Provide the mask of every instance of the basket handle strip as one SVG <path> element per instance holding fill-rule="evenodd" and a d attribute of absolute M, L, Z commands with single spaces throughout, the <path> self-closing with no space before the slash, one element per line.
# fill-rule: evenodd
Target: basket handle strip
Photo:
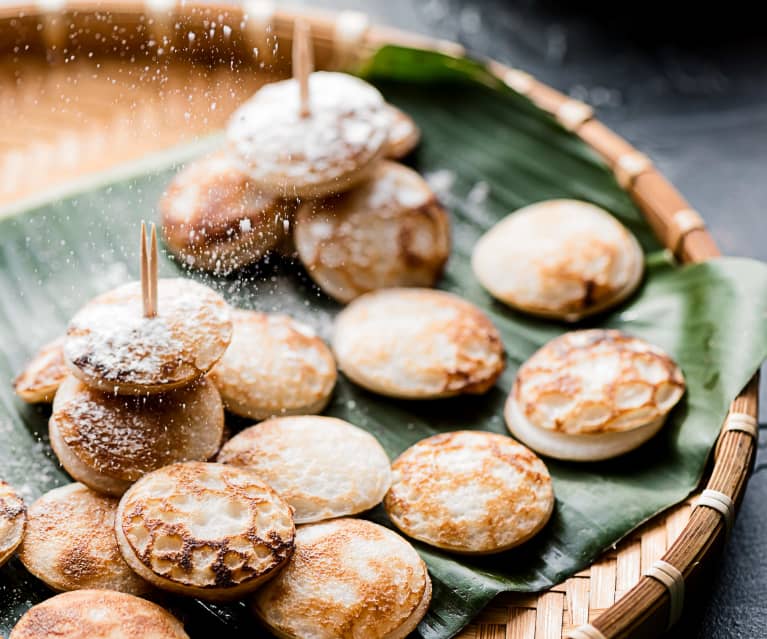
<path fill-rule="evenodd" d="M 747 433 L 756 440 L 758 440 L 758 424 L 755 417 L 746 413 L 733 412 L 729 414 L 724 423 L 723 431 L 735 431 Z"/>
<path fill-rule="evenodd" d="M 701 506 L 711 508 L 719 512 L 724 519 L 726 534 L 728 538 L 734 522 L 735 506 L 733 500 L 727 495 L 720 491 L 710 489 L 706 489 L 700 495 L 695 505 L 696 508 Z"/>
<path fill-rule="evenodd" d="M 668 562 L 661 560 L 657 560 L 645 574 L 645 575 L 658 581 L 666 588 L 669 594 L 670 602 L 668 628 L 672 627 L 678 620 L 683 609 L 685 588 L 684 585 L 684 576 L 678 569 Z"/>
<path fill-rule="evenodd" d="M 603 633 L 597 628 L 591 624 L 584 624 L 570 631 L 568 634 L 569 639 L 607 639 Z"/>

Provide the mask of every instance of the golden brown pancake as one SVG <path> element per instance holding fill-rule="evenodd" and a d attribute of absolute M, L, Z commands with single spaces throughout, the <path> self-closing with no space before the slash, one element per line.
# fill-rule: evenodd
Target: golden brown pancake
<path fill-rule="evenodd" d="M 49 426 L 51 444 L 59 460 L 70 475 L 96 491 L 119 496 L 135 481 L 146 473 L 171 463 L 188 460 L 208 460 L 216 454 L 222 442 L 224 423 L 224 413 L 220 395 L 212 383 L 205 377 L 192 385 L 163 394 L 144 397 L 119 396 L 91 389 L 71 375 L 61 386 L 55 400 Z"/>

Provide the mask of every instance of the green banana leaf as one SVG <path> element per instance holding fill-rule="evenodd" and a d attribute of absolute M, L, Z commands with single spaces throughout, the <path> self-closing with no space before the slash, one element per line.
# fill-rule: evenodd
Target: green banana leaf
<path fill-rule="evenodd" d="M 502 406 L 519 365 L 541 345 L 570 327 L 523 316 L 490 299 L 473 277 L 468 260 L 475 241 L 494 222 L 520 206 L 547 198 L 566 197 L 588 200 L 606 208 L 635 232 L 647 254 L 647 278 L 640 292 L 618 310 L 581 324 L 619 328 L 666 348 L 682 366 L 689 390 L 659 436 L 638 450 L 610 463 L 576 464 L 548 460 L 557 498 L 555 514 L 543 532 L 521 549 L 475 560 L 416 545 L 428 564 L 435 585 L 432 607 L 417 631 L 423 639 L 442 639 L 456 634 L 500 591 L 540 591 L 579 571 L 641 523 L 688 496 L 699 483 L 729 403 L 767 356 L 767 265 L 742 259 L 722 259 L 683 268 L 673 263 L 659 248 L 642 216 L 594 152 L 525 99 L 499 83 L 480 63 L 397 47 L 385 47 L 362 70 L 391 101 L 411 114 L 423 130 L 423 143 L 410 161 L 419 171 L 429 176 L 452 215 L 454 247 L 441 287 L 457 293 L 484 308 L 501 332 L 508 354 L 508 368 L 496 387 L 483 396 L 433 401 L 397 401 L 370 394 L 341 378 L 328 411 L 374 433 L 392 457 L 427 435 L 454 429 L 483 429 L 504 433 Z M 12 211 L 0 223 L 0 472 L 29 500 L 68 480 L 52 454 L 47 439 L 48 408 L 26 406 L 13 395 L 10 380 L 39 345 L 62 332 L 72 314 L 93 295 L 137 276 L 138 221 L 156 218 L 156 201 L 179 164 L 218 145 L 218 136 L 80 183 L 61 194 Z M 237 276 L 213 278 L 191 273 L 221 291 L 233 305 L 286 312 L 315 326 L 327 338 L 338 305 L 320 293 L 297 263 L 273 257 Z M 170 599 L 166 603 L 186 621 L 193 637 L 217 630 L 229 636 L 260 634 L 243 605 L 222 606 Z M 0 634 L 6 635 L 23 610 L 52 594 L 14 559 L 0 570 Z M 160 266 L 163 277 L 180 273 L 179 267 L 166 257 Z M 378 508 L 368 516 L 388 525 L 385 514 Z"/>

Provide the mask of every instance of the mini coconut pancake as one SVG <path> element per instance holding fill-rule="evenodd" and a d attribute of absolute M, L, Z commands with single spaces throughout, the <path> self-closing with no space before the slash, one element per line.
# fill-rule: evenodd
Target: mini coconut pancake
<path fill-rule="evenodd" d="M 450 293 L 435 290 L 415 288 L 396 288 L 371 292 L 356 299 L 337 316 L 334 328 L 333 349 L 340 368 L 352 381 L 374 392 L 399 398 L 424 399 L 454 396 L 463 393 L 481 394 L 490 389 L 505 367 L 504 350 L 498 331 L 486 315 L 473 305 Z"/>
<path fill-rule="evenodd" d="M 541 454 L 560 459 L 576 461 L 596 461 L 618 456 L 636 448 L 654 436 L 661 428 L 668 414 L 684 394 L 685 381 L 681 371 L 672 359 L 658 347 L 616 330 L 593 329 L 567 333 L 551 341 L 535 353 L 519 370 L 505 408 L 506 425 L 514 436 Z"/>
<path fill-rule="evenodd" d="M 159 588 L 208 600 L 229 600 L 241 597 L 272 577 L 293 552 L 295 529 L 290 506 L 252 471 L 229 465 L 198 462 L 188 462 L 167 466 L 147 475 L 134 484 L 121 499 L 116 518 L 116 534 L 123 557 L 138 574 Z"/>
<path fill-rule="evenodd" d="M 101 495 L 78 483 L 73 483 L 52 490 L 37 499 L 29 508 L 27 530 L 18 552 L 20 560 L 31 573 L 55 590 L 64 591 L 83 589 L 106 589 L 137 595 L 147 594 L 152 587 L 132 571 L 123 559 L 118 548 L 114 530 L 115 515 L 118 503 L 117 499 Z"/>
<path fill-rule="evenodd" d="M 285 239 L 285 230 L 295 210 L 294 202 L 266 195 L 254 186 L 235 160 L 228 152 L 220 151 L 191 163 L 171 181 L 159 204 L 162 220 L 162 228 L 167 246 L 183 265 L 224 274 L 256 262 L 268 252 L 277 248 Z"/>
<path fill-rule="evenodd" d="M 307 415 L 303 416 L 275 418 L 245 429 L 225 444 L 218 456 L 218 461 L 248 468 L 257 474 L 280 494 L 293 509 L 296 523 L 306 523 L 355 514 L 369 509 L 381 502 L 391 483 L 390 461 L 380 444 L 372 435 L 343 420 L 330 417 Z"/>
<path fill-rule="evenodd" d="M 256 187 L 276 196 L 294 198 L 313 198 L 344 191 L 365 178 L 376 163 L 387 151 L 391 123 L 389 111 L 379 91 L 361 79 L 346 74 L 320 71 L 309 76 L 309 114 L 301 115 L 299 80 L 291 79 L 265 85 L 232 115 L 227 131 L 229 143 Z"/>
<path fill-rule="evenodd" d="M 433 286 L 442 272 L 450 251 L 450 218 L 424 179 L 412 169 L 393 162 L 383 161 L 378 164 L 369 179 L 342 195 L 304 203 L 297 213 L 294 240 L 298 254 L 312 279 L 329 295 L 344 304 L 371 290 L 401 286 Z"/>
<path fill-rule="evenodd" d="M 230 342 L 232 329 L 229 308 L 221 296 L 208 287 L 188 279 L 159 279 L 158 291 L 159 307 L 156 317 L 143 317 L 141 283 L 132 282 L 96 297 L 82 308 L 70 322 L 64 346 L 65 360 L 71 371 L 88 385 L 111 393 L 141 395 L 166 391 L 188 384 L 204 374 L 220 359 Z"/>
<path fill-rule="evenodd" d="M 234 328 L 231 345 L 209 376 L 219 390 L 226 408 L 235 414 L 258 420 L 277 415 L 305 414 L 322 412 L 332 393 L 337 377 L 335 361 L 329 348 L 314 332 L 312 328 L 285 315 L 264 313 L 246 310 L 233 310 L 232 316 Z"/>
<path fill-rule="evenodd" d="M 635 237 L 618 220 L 602 209 L 589 203 L 572 200 L 552 200 L 533 204 L 516 211 L 499 222 L 480 238 L 473 251 L 472 264 L 475 275 L 482 285 L 497 299 L 522 311 L 545 317 L 574 321 L 614 306 L 629 296 L 641 282 L 644 266 L 643 252 Z"/>
<path fill-rule="evenodd" d="M 391 104 L 387 104 L 391 122 L 388 142 L 386 156 L 391 159 L 400 159 L 405 157 L 411 153 L 419 143 L 421 135 L 420 130 L 413 119 L 407 114 Z"/>
<path fill-rule="evenodd" d="M 488 554 L 507 550 L 529 540 L 543 528 L 553 512 L 554 496 L 551 479 L 546 466 L 532 451 L 506 436 L 482 431 L 458 431 L 433 436 L 418 442 L 400 455 L 392 464 L 392 486 L 385 498 L 384 505 L 393 523 L 407 535 L 431 545 L 458 553 L 471 554 Z"/>
<path fill-rule="evenodd" d="M 14 379 L 14 390 L 21 399 L 28 403 L 51 402 L 60 384 L 69 374 L 63 355 L 63 349 L 64 337 L 59 337 L 42 347 L 35 355 L 20 374 Z"/>
<path fill-rule="evenodd" d="M 158 605 L 133 595 L 107 590 L 77 590 L 56 595 L 29 609 L 20 619 L 8 639 L 49 639 L 53 637 L 60 639 L 125 639 L 129 637 L 138 637 L 156 639 L 189 639 L 181 623 L 169 613 Z"/>
<path fill-rule="evenodd" d="M 217 452 L 223 440 L 224 412 L 220 396 L 212 382 L 204 378 L 189 386 L 163 394 L 144 397 L 118 396 L 89 388 L 71 375 L 62 384 L 55 398 L 49 425 L 51 445 L 62 465 L 72 477 L 99 492 L 119 496 L 135 481 L 148 472 L 178 461 L 211 459 Z"/>
<path fill-rule="evenodd" d="M 10 558 L 23 540 L 27 519 L 27 511 L 23 500 L 10 485 L 0 479 L 0 567 Z"/>
<path fill-rule="evenodd" d="M 425 564 L 410 544 L 392 531 L 366 520 L 344 518 L 302 526 L 297 529 L 295 551 L 286 568 L 274 579 L 257 592 L 252 601 L 252 609 L 259 619 L 277 636 L 284 639 L 309 639 L 345 637 L 364 637 L 368 639 L 402 639 L 412 632 L 425 614 L 431 599 L 431 583 Z"/>

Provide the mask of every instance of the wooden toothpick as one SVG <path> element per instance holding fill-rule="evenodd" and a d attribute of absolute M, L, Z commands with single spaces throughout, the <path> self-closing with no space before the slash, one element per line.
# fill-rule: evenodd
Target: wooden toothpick
<path fill-rule="evenodd" d="M 301 117 L 308 117 L 310 113 L 309 80 L 314 65 L 309 22 L 301 18 L 296 18 L 294 25 L 293 43 L 292 52 L 293 76 L 298 81 L 299 87 L 300 113 Z"/>
<path fill-rule="evenodd" d="M 151 245 L 149 250 L 147 250 L 147 243 L 146 224 L 142 220 L 141 229 L 141 234 L 140 265 L 143 315 L 148 318 L 156 316 L 157 312 L 157 289 L 158 273 L 157 269 L 158 255 L 157 247 L 156 230 L 155 223 L 151 227 Z"/>

